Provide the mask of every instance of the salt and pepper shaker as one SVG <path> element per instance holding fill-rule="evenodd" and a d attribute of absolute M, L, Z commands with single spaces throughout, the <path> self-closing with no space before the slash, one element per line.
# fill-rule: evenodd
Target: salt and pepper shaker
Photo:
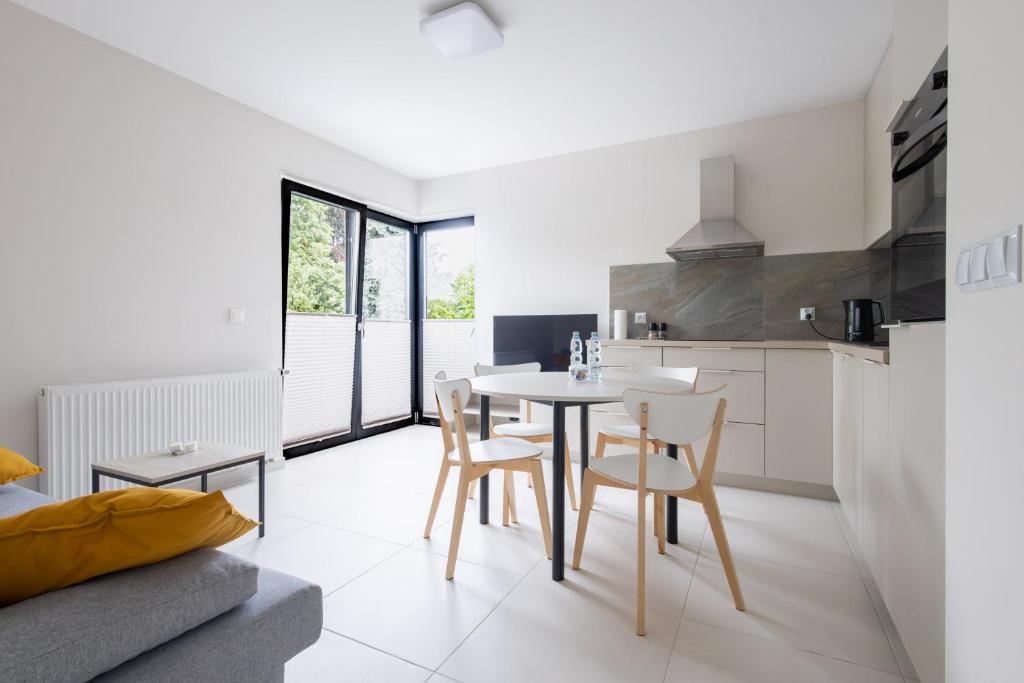
<path fill-rule="evenodd" d="M 667 327 L 667 323 L 661 322 L 658 327 L 658 331 L 657 340 L 665 340 L 666 338 Z"/>
<path fill-rule="evenodd" d="M 648 340 L 656 340 L 658 337 L 658 324 L 655 322 L 651 322 L 649 328 L 648 336 Z"/>

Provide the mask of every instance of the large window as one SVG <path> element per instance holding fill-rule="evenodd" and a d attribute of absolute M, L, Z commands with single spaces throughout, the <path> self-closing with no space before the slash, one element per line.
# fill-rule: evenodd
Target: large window
<path fill-rule="evenodd" d="M 423 301 L 421 389 L 423 414 L 433 417 L 437 415 L 433 392 L 433 379 L 438 370 L 444 370 L 449 378 L 472 376 L 475 356 L 474 337 L 476 325 L 475 310 L 474 228 L 472 219 L 458 219 L 421 225 Z"/>

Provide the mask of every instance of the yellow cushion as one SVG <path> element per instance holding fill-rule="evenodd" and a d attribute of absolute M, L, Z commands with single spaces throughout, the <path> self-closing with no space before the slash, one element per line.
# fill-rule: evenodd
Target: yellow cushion
<path fill-rule="evenodd" d="M 43 469 L 34 464 L 19 454 L 6 448 L 0 447 L 0 485 L 7 484 L 23 478 L 33 476 L 43 472 Z"/>
<path fill-rule="evenodd" d="M 237 538 L 258 525 L 241 514 L 218 492 L 207 494 L 177 489 L 133 488 L 100 493 L 39 507 L 14 516 L 0 519 L 0 607 L 81 582 L 98 575 L 157 562 L 203 547 L 216 547 Z"/>

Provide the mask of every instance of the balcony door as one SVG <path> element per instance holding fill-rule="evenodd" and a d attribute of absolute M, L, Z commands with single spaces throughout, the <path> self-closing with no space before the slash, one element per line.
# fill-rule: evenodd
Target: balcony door
<path fill-rule="evenodd" d="M 285 455 L 290 457 L 413 423 L 413 367 L 416 331 L 413 325 L 415 244 L 413 224 L 368 210 L 366 206 L 289 180 L 282 180 L 282 226 L 284 403 L 283 430 Z"/>

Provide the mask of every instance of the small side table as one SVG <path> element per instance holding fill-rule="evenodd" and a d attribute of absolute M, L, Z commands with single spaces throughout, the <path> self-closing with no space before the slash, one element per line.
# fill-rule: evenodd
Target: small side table
<path fill-rule="evenodd" d="M 166 451 L 150 453 L 106 462 L 92 464 L 92 493 L 99 492 L 99 480 L 101 475 L 114 479 L 150 487 L 157 487 L 201 476 L 201 491 L 208 492 L 208 474 L 253 462 L 258 463 L 259 516 L 259 538 L 265 535 L 265 453 L 248 449 L 200 443 L 195 452 L 179 455 L 171 455 Z"/>

